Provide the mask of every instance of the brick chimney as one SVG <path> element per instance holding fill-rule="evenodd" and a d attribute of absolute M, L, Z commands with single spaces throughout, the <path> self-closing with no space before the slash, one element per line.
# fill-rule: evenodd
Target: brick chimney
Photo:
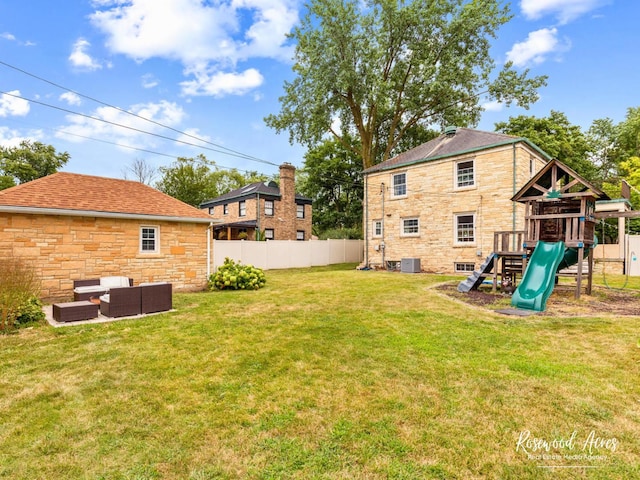
<path fill-rule="evenodd" d="M 280 166 L 280 183 L 279 183 L 281 198 L 282 213 L 285 220 L 286 227 L 285 228 L 286 231 L 285 238 L 295 240 L 296 236 L 296 214 L 295 191 L 295 167 L 289 163 L 285 163 Z"/>

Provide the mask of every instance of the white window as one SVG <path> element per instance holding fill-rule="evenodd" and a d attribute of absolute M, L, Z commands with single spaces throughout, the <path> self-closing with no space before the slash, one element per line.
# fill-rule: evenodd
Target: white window
<path fill-rule="evenodd" d="M 383 231 L 383 227 L 382 220 L 374 220 L 373 223 L 373 237 L 382 237 Z"/>
<path fill-rule="evenodd" d="M 273 216 L 274 214 L 274 204 L 273 200 L 265 200 L 264 207 L 264 214 L 268 216 Z"/>
<path fill-rule="evenodd" d="M 229 213 L 228 204 L 224 204 L 223 207 L 223 214 L 226 215 Z"/>
<path fill-rule="evenodd" d="M 470 160 L 456 163 L 456 186 L 460 188 L 475 186 L 474 160 Z"/>
<path fill-rule="evenodd" d="M 301 219 L 305 218 L 305 208 L 304 204 L 298 204 L 296 205 L 297 209 L 296 214 L 297 218 Z"/>
<path fill-rule="evenodd" d="M 240 201 L 239 204 L 239 217 L 246 216 L 246 202 L 244 201 Z"/>
<path fill-rule="evenodd" d="M 300 241 L 306 240 L 305 239 L 305 231 L 301 230 L 298 230 L 296 233 L 296 239 Z"/>
<path fill-rule="evenodd" d="M 466 273 L 473 272 L 475 269 L 475 264 L 473 263 L 460 263 L 456 262 L 455 265 L 455 272 L 462 273 Z"/>
<path fill-rule="evenodd" d="M 214 213 L 215 208 L 213 207 L 209 207 L 208 211 L 210 215 L 213 215 Z"/>
<path fill-rule="evenodd" d="M 402 220 L 402 225 L 401 236 L 419 236 L 419 218 L 406 218 Z"/>
<path fill-rule="evenodd" d="M 140 229 L 140 253 L 157 253 L 159 250 L 159 228 L 154 226 L 141 226 Z"/>
<path fill-rule="evenodd" d="M 535 174 L 536 168 L 536 164 L 535 157 L 531 156 L 530 159 L 529 165 L 530 173 L 530 177 L 533 177 Z"/>
<path fill-rule="evenodd" d="M 273 240 L 274 238 L 274 229 L 265 229 L 264 233 L 265 237 L 265 239 L 269 240 Z"/>
<path fill-rule="evenodd" d="M 393 196 L 395 197 L 406 196 L 407 194 L 406 173 L 401 173 L 399 174 L 394 174 L 392 179 L 393 189 Z"/>
<path fill-rule="evenodd" d="M 471 243 L 475 243 L 475 219 L 473 214 L 460 214 L 455 216 L 456 239 L 456 243 L 464 244 Z"/>

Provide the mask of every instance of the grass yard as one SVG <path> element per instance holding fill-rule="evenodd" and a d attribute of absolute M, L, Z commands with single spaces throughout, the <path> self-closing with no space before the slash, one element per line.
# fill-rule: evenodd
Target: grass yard
<path fill-rule="evenodd" d="M 175 312 L 140 319 L 54 329 L 44 325 L 0 337 L 0 478 L 19 479 L 415 479 L 640 478 L 640 317 L 562 317 L 554 316 L 508 317 L 449 298 L 432 287 L 451 277 L 352 270 L 350 266 L 267 272 L 267 287 L 257 291 L 174 294 Z"/>

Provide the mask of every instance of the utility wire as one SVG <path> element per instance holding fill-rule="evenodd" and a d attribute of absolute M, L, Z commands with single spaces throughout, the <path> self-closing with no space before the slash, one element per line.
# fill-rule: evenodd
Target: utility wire
<path fill-rule="evenodd" d="M 109 107 L 121 112 L 138 118 L 188 137 L 218 148 L 221 148 L 239 157 L 277 166 L 276 164 L 223 146 L 172 127 L 113 105 L 90 96 L 66 87 L 29 72 L 25 70 L 0 60 L 0 64 L 31 77 L 56 87 L 105 106 Z"/>
<path fill-rule="evenodd" d="M 141 133 L 183 144 L 223 154 L 237 157 L 274 166 L 278 166 L 277 164 L 264 160 L 255 158 L 241 154 L 230 153 L 226 151 L 200 145 L 166 136 L 156 133 L 150 132 L 130 126 L 125 125 L 97 117 L 77 112 L 61 107 L 49 104 L 17 95 L 8 92 L 0 91 L 0 94 L 11 96 L 11 97 L 28 101 L 37 104 L 75 115 L 127 129 Z"/>

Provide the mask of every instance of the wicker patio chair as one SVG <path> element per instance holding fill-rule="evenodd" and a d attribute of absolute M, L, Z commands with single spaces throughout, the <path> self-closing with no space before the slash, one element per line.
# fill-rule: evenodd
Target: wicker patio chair
<path fill-rule="evenodd" d="M 111 288 L 107 294 L 100 296 L 100 311 L 102 315 L 109 317 L 118 317 L 139 315 L 141 312 L 141 289 L 139 286 L 131 287 Z"/>
<path fill-rule="evenodd" d="M 149 283 L 149 284 L 140 284 L 141 294 L 141 313 L 151 313 L 172 310 L 172 283 Z"/>

